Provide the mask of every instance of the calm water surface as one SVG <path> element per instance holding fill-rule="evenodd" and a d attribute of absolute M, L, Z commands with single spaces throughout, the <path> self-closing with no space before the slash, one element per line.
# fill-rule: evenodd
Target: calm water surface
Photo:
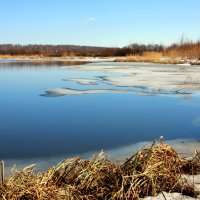
<path fill-rule="evenodd" d="M 85 153 L 98 151 L 102 149 L 106 150 L 113 149 L 143 141 L 151 141 L 163 134 L 168 139 L 200 139 L 200 98 L 194 96 L 188 99 L 166 96 L 146 96 L 127 93 L 103 94 L 68 95 L 57 97 L 46 97 L 42 96 L 47 89 L 59 87 L 63 88 L 84 89 L 113 89 L 113 87 L 100 81 L 98 85 L 84 85 L 71 81 L 66 81 L 66 79 L 77 78 L 83 78 L 94 79 L 98 76 L 104 76 L 109 74 L 101 72 L 81 71 L 69 69 L 63 69 L 60 65 L 70 65 L 73 63 L 44 63 L 40 64 L 36 63 L 14 62 L 0 61 L 0 155 L 0 159 L 35 159 L 61 156 L 80 155 Z"/>

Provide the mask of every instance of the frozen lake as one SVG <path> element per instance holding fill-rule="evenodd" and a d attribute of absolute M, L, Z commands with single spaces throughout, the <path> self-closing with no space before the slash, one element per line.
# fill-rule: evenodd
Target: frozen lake
<path fill-rule="evenodd" d="M 103 149 L 107 152 L 117 152 L 123 153 L 118 149 L 123 149 L 128 146 L 136 146 L 144 142 L 153 140 L 162 135 L 168 140 L 174 140 L 183 141 L 200 139 L 200 102 L 198 77 L 200 73 L 199 67 L 195 66 L 162 65 L 133 63 L 117 63 L 109 61 L 91 63 L 73 62 L 44 62 L 10 61 L 0 60 L 0 160 L 4 159 L 8 165 L 36 162 L 40 163 L 40 167 L 43 168 L 50 166 L 61 159 L 74 155 L 87 156 L 99 151 Z"/>

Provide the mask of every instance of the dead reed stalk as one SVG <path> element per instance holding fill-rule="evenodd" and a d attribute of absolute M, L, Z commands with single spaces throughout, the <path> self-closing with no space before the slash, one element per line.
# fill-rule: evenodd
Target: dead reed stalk
<path fill-rule="evenodd" d="M 4 161 L 2 159 L 1 164 L 1 182 L 3 187 L 4 183 L 5 171 L 4 168 L 5 168 L 4 165 Z"/>

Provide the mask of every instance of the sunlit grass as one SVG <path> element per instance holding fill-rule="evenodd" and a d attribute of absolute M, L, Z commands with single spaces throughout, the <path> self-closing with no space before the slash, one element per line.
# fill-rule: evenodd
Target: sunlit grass
<path fill-rule="evenodd" d="M 118 62 L 162 62 L 162 60 L 163 56 L 161 52 L 155 52 L 151 51 L 149 52 L 143 52 L 142 55 L 129 55 L 123 58 L 119 58 L 115 60 Z"/>
<path fill-rule="evenodd" d="M 90 160 L 85 160 L 78 157 L 68 159 L 51 168 L 47 172 L 41 173 L 37 173 L 33 170 L 33 166 L 27 167 L 20 171 L 15 168 L 12 170 L 12 174 L 5 179 L 0 187 L 0 198 L 12 200 L 19 199 L 33 199 L 37 200 L 58 199 L 139 199 L 148 196 L 155 196 L 164 191 L 169 192 L 178 192 L 189 196 L 196 197 L 197 193 L 195 190 L 194 185 L 189 184 L 182 176 L 184 174 L 192 175 L 200 172 L 200 156 L 197 152 L 193 159 L 189 160 L 182 158 L 168 145 L 159 140 L 148 147 L 144 147 L 124 163 L 120 164 L 115 163 L 110 160 L 103 151 L 101 152 Z"/>

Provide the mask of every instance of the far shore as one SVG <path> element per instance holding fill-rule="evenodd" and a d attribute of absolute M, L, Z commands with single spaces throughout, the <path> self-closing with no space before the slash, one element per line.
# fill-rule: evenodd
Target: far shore
<path fill-rule="evenodd" d="M 71 56 L 56 57 L 41 55 L 0 55 L 0 61 L 1 59 L 10 60 L 42 60 L 55 61 L 53 60 L 60 61 L 81 61 L 89 60 L 92 61 L 98 61 L 96 60 L 103 61 L 107 61 L 108 60 L 118 62 L 136 62 L 149 63 L 168 64 L 185 64 L 196 65 L 200 65 L 200 60 L 198 59 L 188 59 L 174 58 L 164 57 L 156 55 L 157 53 L 153 52 L 143 56 L 131 55 L 115 57 L 93 57 L 77 56 L 69 57 Z"/>
<path fill-rule="evenodd" d="M 116 57 L 115 62 L 142 62 L 164 64 L 185 64 L 196 65 L 200 65 L 200 60 L 198 59 L 192 59 L 176 57 L 171 57 L 163 56 L 161 53 L 157 52 L 146 52 L 146 54 L 138 56 L 139 55 L 130 55 L 123 57 L 117 58 Z"/>
<path fill-rule="evenodd" d="M 81 60 L 88 60 L 86 59 L 93 60 L 105 60 L 110 59 L 114 61 L 115 58 L 113 57 L 93 57 L 77 56 L 70 57 L 70 56 L 57 57 L 38 55 L 0 55 L 0 60 L 5 60 L 3 59 L 8 60 L 47 60 L 52 61 L 56 60 L 57 62 L 57 60 L 64 61 L 68 60 L 72 61 Z"/>

